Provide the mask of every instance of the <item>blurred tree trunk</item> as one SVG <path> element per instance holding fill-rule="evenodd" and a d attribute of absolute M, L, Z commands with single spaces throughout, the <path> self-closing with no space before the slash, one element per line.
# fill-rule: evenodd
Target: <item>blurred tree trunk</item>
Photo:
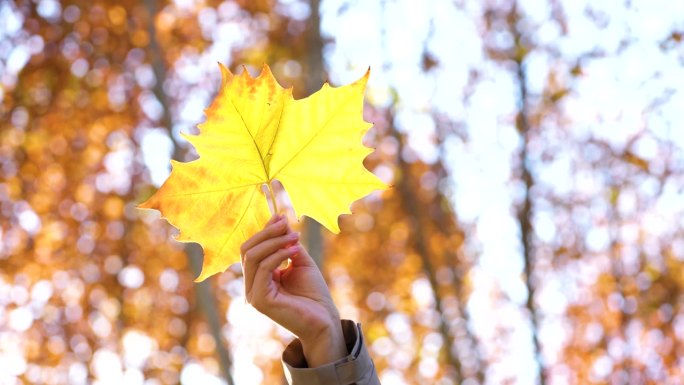
<path fill-rule="evenodd" d="M 156 79 L 153 91 L 162 106 L 163 113 L 160 124 L 168 130 L 168 134 L 174 145 L 173 160 L 183 161 L 184 152 L 173 134 L 173 121 L 170 111 L 170 104 L 166 97 L 163 87 L 168 71 L 162 50 L 156 38 L 155 17 L 158 11 L 157 0 L 145 0 L 145 5 L 150 18 L 148 25 L 148 31 L 150 38 L 150 59 Z M 227 341 L 221 338 L 221 319 L 218 312 L 210 280 L 206 280 L 202 282 L 194 284 L 196 304 L 204 315 L 209 326 L 209 330 L 215 342 L 217 358 L 223 376 L 229 385 L 235 385 L 231 374 L 232 362 L 227 345 Z M 202 249 L 198 244 L 188 243 L 185 247 L 185 251 L 194 276 L 199 276 L 202 266 Z"/>
<path fill-rule="evenodd" d="M 426 211 L 419 207 L 420 203 L 415 190 L 419 184 L 412 176 L 411 165 L 406 162 L 402 155 L 405 147 L 405 138 L 396 128 L 394 124 L 394 112 L 392 108 L 387 111 L 388 133 L 395 139 L 398 146 L 397 153 L 397 162 L 399 177 L 395 186 L 399 192 L 399 198 L 406 213 L 410 228 L 413 235 L 413 246 L 421 261 L 422 269 L 428 280 L 432 291 L 435 308 L 439 318 L 438 330 L 444 342 L 443 346 L 447 364 L 453 368 L 453 375 L 449 376 L 456 384 L 460 384 L 465 378 L 461 362 L 454 348 L 454 340 L 445 316 L 444 302 L 437 278 L 436 269 L 433 262 L 434 258 L 429 246 L 429 241 L 422 225 L 422 216 Z M 387 47 L 387 27 L 383 22 L 381 30 L 383 47 Z M 387 1 L 381 1 L 380 8 L 384 11 L 387 6 Z M 396 106 L 396 99 L 391 106 Z M 384 67 L 390 63 L 383 63 Z"/>
<path fill-rule="evenodd" d="M 428 279 L 432 291 L 435 308 L 439 317 L 439 323 L 438 330 L 444 341 L 443 345 L 447 363 L 454 368 L 453 382 L 457 384 L 461 383 L 463 376 L 461 363 L 453 348 L 453 340 L 445 316 L 443 301 L 436 275 L 436 270 L 433 263 L 433 258 L 429 249 L 427 237 L 421 225 L 421 214 L 424 210 L 419 209 L 417 197 L 414 190 L 418 184 L 412 177 L 410 166 L 403 158 L 404 139 L 394 126 L 394 117 L 391 112 L 389 118 L 391 135 L 396 139 L 398 146 L 397 159 L 400 176 L 395 187 L 398 188 L 401 202 L 408 215 L 408 219 L 413 236 L 413 244 L 422 264 L 423 270 Z"/>
<path fill-rule="evenodd" d="M 468 272 L 471 268 L 471 263 L 459 254 L 457 249 L 447 248 L 444 257 L 444 263 L 450 268 L 454 276 L 453 283 L 453 290 L 457 300 L 458 311 L 463 323 L 462 331 L 460 334 L 458 330 L 452 332 L 453 335 L 461 335 L 467 340 L 471 353 L 473 365 L 477 369 L 469 374 L 467 368 L 463 368 L 461 377 L 465 379 L 468 375 L 473 376 L 477 379 L 477 384 L 485 384 L 484 373 L 485 369 L 482 358 L 479 353 L 478 344 L 478 340 L 470 326 L 470 314 L 467 309 L 466 303 L 468 299 L 468 294 L 464 285 L 466 281 Z M 456 222 L 455 213 L 449 210 L 440 210 L 438 217 L 434 218 L 438 228 L 446 237 L 450 236 L 449 232 L 455 231 L 450 228 L 451 221 Z M 448 177 L 444 165 L 444 160 L 442 160 L 435 165 L 436 173 L 440 181 Z M 457 352 L 461 358 L 462 352 Z M 444 159 L 442 154 L 439 159 Z M 439 139 L 443 143 L 444 139 Z M 450 205 L 447 201 L 445 204 Z M 461 232 L 458 228 L 456 231 Z"/>
<path fill-rule="evenodd" d="M 320 0 L 310 0 L 310 9 L 311 13 L 307 23 L 307 35 L 306 37 L 308 48 L 306 59 L 306 64 L 304 62 L 306 91 L 308 95 L 317 91 L 321 86 L 326 77 L 323 62 L 323 42 L 320 32 Z M 323 269 L 323 238 L 321 229 L 321 225 L 314 220 L 307 217 L 305 220 L 305 241 L 307 249 L 320 269 Z"/>
<path fill-rule="evenodd" d="M 609 250 L 610 256 L 610 274 L 613 279 L 615 293 L 619 294 L 619 298 L 624 302 L 628 295 L 623 284 L 626 273 L 626 267 L 621 255 L 620 230 L 622 219 L 617 204 L 621 186 L 617 183 L 611 180 L 609 184 L 611 192 L 610 207 L 608 211 L 608 224 L 610 240 Z M 627 375 L 629 379 L 628 383 L 639 383 L 638 378 L 639 373 L 638 364 L 633 363 L 634 356 L 627 329 L 632 320 L 632 316 L 624 310 L 624 304 L 620 310 L 616 311 L 616 326 L 614 331 L 608 331 L 607 334 L 611 337 L 602 339 L 601 344 L 602 348 L 608 351 L 610 342 L 617 340 L 622 342 L 624 351 L 622 359 L 615 362 L 615 366 L 622 369 Z M 643 253 L 639 253 L 640 264 L 643 264 Z"/>
<path fill-rule="evenodd" d="M 540 319 L 535 303 L 536 285 L 534 278 L 535 259 L 534 232 L 531 222 L 532 215 L 534 211 L 531 193 L 535 183 L 530 167 L 530 162 L 528 154 L 531 131 L 531 125 L 529 117 L 529 105 L 526 73 L 524 66 L 524 61 L 529 48 L 527 38 L 521 28 L 519 21 L 521 17 L 518 11 L 517 4 L 513 4 L 509 18 L 510 22 L 509 26 L 515 42 L 512 54 L 516 70 L 514 75 L 518 90 L 518 107 L 516 125 L 521 140 L 518 162 L 518 174 L 524 186 L 524 200 L 517 214 L 523 253 L 525 285 L 528 293 L 525 306 L 529 314 L 532 332 L 534 352 L 538 367 L 539 384 L 545 385 L 546 381 L 545 366 L 543 360 L 538 332 Z"/>
<path fill-rule="evenodd" d="M 309 4 L 310 8 L 310 15 L 307 21 L 306 32 L 306 38 L 307 48 L 305 62 L 303 62 L 306 94 L 311 95 L 319 89 L 327 77 L 325 73 L 323 62 L 323 42 L 320 32 L 320 0 L 310 0 Z M 324 256 L 323 237 L 321 225 L 307 216 L 304 220 L 304 240 L 305 246 L 319 268 L 323 271 Z M 288 384 L 287 379 L 283 375 L 282 384 Z"/>

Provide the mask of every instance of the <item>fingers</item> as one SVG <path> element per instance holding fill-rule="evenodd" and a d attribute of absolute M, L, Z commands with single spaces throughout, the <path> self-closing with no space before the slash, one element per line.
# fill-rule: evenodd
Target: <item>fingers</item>
<path fill-rule="evenodd" d="M 263 230 L 259 231 L 242 244 L 240 250 L 243 264 L 245 253 L 251 248 L 267 239 L 282 235 L 288 232 L 289 228 L 286 217 L 279 215 L 274 215 L 265 226 Z"/>
<path fill-rule="evenodd" d="M 247 301 L 258 310 L 266 314 L 270 304 L 271 297 L 268 296 L 268 290 L 272 280 L 273 272 L 286 260 L 295 256 L 302 248 L 296 245 L 285 248 L 281 248 L 261 261 L 256 269 L 253 280 L 253 284 L 246 293 Z"/>
<path fill-rule="evenodd" d="M 250 291 L 254 281 L 256 273 L 263 261 L 273 254 L 286 247 L 296 243 L 299 239 L 299 233 L 290 233 L 273 238 L 267 239 L 251 248 L 245 251 L 243 258 L 243 269 L 245 284 L 245 291 L 246 293 Z"/>
<path fill-rule="evenodd" d="M 280 214 L 275 214 L 271 216 L 271 217 L 264 227 L 265 227 L 269 225 L 274 223 L 280 219 L 284 218 L 284 216 Z"/>
<path fill-rule="evenodd" d="M 296 253 L 292 258 L 292 267 L 309 266 L 313 266 L 317 267 L 316 263 L 305 248 L 298 244 L 292 247 L 298 247 L 299 250 Z"/>

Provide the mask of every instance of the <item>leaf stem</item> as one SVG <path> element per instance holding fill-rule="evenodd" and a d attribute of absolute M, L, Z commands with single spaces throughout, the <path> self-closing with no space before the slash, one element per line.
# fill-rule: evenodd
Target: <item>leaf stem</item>
<path fill-rule="evenodd" d="M 274 191 L 270 179 L 267 184 L 269 193 L 269 196 L 271 203 L 273 211 L 272 214 L 274 214 L 274 215 L 278 213 L 278 208 L 276 202 Z"/>

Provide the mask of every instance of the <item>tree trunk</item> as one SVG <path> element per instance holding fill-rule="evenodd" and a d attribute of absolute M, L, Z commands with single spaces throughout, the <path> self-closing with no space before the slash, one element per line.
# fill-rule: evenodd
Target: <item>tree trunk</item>
<path fill-rule="evenodd" d="M 401 156 L 403 147 L 403 139 L 399 133 L 395 129 L 393 124 L 390 125 L 391 133 L 396 139 L 399 146 L 397 159 L 401 177 L 396 187 L 398 188 L 402 205 L 407 211 L 411 230 L 414 235 L 414 247 L 421 261 L 423 268 L 431 287 L 436 310 L 439 315 L 439 331 L 444 341 L 445 352 L 447 363 L 455 369 L 455 375 L 453 379 L 456 384 L 460 384 L 463 378 L 462 371 L 461 362 L 452 349 L 453 341 L 448 325 L 444 317 L 444 309 L 443 302 L 436 276 L 436 272 L 432 262 L 431 254 L 427 244 L 426 237 L 422 229 L 420 217 L 421 213 L 416 204 L 417 198 L 412 189 L 416 184 L 411 181 L 411 171 L 409 166 Z M 393 122 L 393 116 L 389 116 L 388 122 Z"/>
<path fill-rule="evenodd" d="M 307 32 L 308 54 L 306 58 L 305 69 L 305 81 L 307 94 L 311 94 L 320 88 L 326 77 L 323 62 L 323 57 L 322 53 L 323 43 L 320 33 L 320 13 L 319 0 L 310 0 L 310 5 L 311 13 L 307 23 Z M 307 249 L 321 271 L 323 267 L 323 239 L 321 225 L 310 218 L 305 218 L 305 241 Z"/>
<path fill-rule="evenodd" d="M 144 0 L 150 19 L 148 23 L 148 31 L 150 38 L 150 45 L 151 63 L 156 78 L 156 82 L 153 91 L 163 108 L 163 113 L 160 124 L 167 129 L 174 146 L 173 159 L 183 161 L 183 153 L 179 144 L 175 139 L 172 132 L 173 122 L 170 111 L 170 106 L 163 89 L 167 71 L 166 63 L 159 45 L 156 39 L 156 33 L 154 19 L 157 12 L 156 0 Z M 218 361 L 223 375 L 229 385 L 235 385 L 231 374 L 232 362 L 227 346 L 227 342 L 221 338 L 221 321 L 217 308 L 210 280 L 205 281 L 194 285 L 196 303 L 206 318 L 210 332 L 215 342 Z M 202 262 L 202 251 L 198 244 L 186 244 L 185 251 L 194 276 L 198 276 L 201 272 Z"/>
<path fill-rule="evenodd" d="M 539 384 L 545 385 L 546 381 L 545 366 L 543 360 L 538 332 L 540 319 L 535 303 L 536 286 L 533 278 L 534 268 L 534 253 L 533 230 L 531 222 L 531 218 L 533 211 L 533 205 L 531 191 L 534 186 L 534 179 L 531 171 L 528 156 L 530 129 L 527 82 L 525 70 L 523 65 L 526 49 L 523 45 L 523 34 L 518 24 L 512 23 L 510 28 L 515 40 L 514 60 L 516 64 L 515 76 L 518 87 L 518 108 L 517 129 L 521 137 L 521 148 L 519 154 L 520 177 L 524 185 L 525 196 L 522 205 L 518 210 L 518 221 L 521 233 L 521 240 L 523 252 L 525 283 L 528 294 L 525 306 L 529 314 L 532 332 L 535 358 L 538 364 Z M 521 18 L 516 5 L 512 8 L 513 19 L 517 21 Z"/>

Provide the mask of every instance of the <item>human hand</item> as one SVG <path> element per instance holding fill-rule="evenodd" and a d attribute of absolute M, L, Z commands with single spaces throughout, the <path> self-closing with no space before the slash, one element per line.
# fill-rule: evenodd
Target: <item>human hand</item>
<path fill-rule="evenodd" d="M 264 229 L 256 233 L 241 246 L 242 263 L 247 301 L 259 311 L 290 331 L 300 339 L 305 357 L 309 367 L 320 366 L 346 356 L 347 352 L 338 312 L 333 302 L 327 285 L 314 261 L 299 242 L 299 234 L 292 231 L 284 216 L 274 215 Z M 280 269 L 281 262 L 291 260 L 286 268 Z"/>

